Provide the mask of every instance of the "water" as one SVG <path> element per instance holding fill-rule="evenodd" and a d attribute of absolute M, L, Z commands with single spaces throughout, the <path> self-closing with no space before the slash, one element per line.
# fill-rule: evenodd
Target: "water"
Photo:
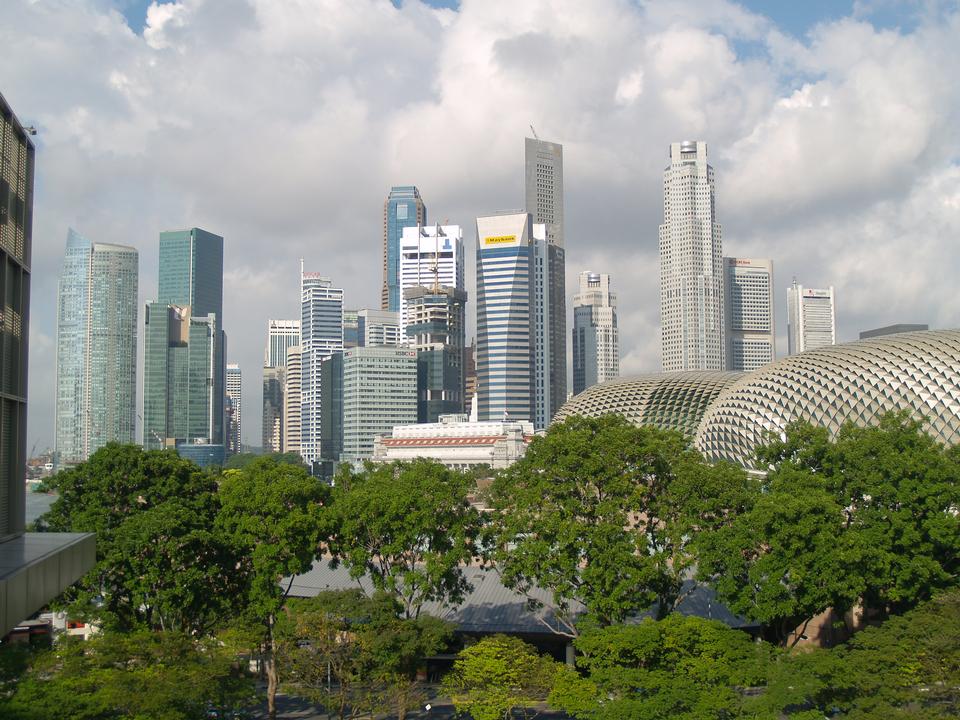
<path fill-rule="evenodd" d="M 57 498 L 56 493 L 38 493 L 32 492 L 28 484 L 26 492 L 25 513 L 25 521 L 28 525 L 49 509 L 51 505 Z"/>

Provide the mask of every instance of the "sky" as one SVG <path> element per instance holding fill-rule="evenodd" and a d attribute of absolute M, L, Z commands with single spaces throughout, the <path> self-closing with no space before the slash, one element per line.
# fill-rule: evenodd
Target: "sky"
<path fill-rule="evenodd" d="M 468 291 L 472 300 L 476 216 L 523 205 L 523 146 L 528 130 L 564 146 L 568 310 L 579 271 L 609 272 L 618 295 L 622 374 L 660 370 L 657 234 L 663 214 L 662 179 L 670 141 L 706 140 L 716 176 L 716 205 L 725 254 L 774 260 L 779 354 L 786 353 L 786 288 L 794 277 L 808 287 L 836 287 L 839 340 L 854 340 L 860 330 L 901 322 L 960 326 L 956 279 L 960 268 L 960 64 L 960 10 L 956 1 L 734 2 L 723 0 L 463 0 L 459 3 L 375 0 L 4 0 L 0 89 L 23 123 L 38 127 L 31 310 L 28 444 L 53 445 L 57 285 L 69 226 L 95 241 L 133 245 L 140 250 L 140 301 L 156 296 L 159 231 L 196 225 L 225 236 L 224 318 L 229 358 L 244 371 L 243 441 L 260 445 L 261 362 L 268 319 L 299 316 L 298 260 L 344 287 L 347 307 L 379 307 L 383 201 L 391 185 L 418 185 L 432 220 L 462 224 L 466 242 Z"/>

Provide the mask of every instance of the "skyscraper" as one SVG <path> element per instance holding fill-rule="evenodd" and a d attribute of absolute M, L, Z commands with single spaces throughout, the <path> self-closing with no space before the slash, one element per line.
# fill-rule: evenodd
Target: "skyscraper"
<path fill-rule="evenodd" d="M 726 339 L 726 369 L 736 371 L 751 371 L 775 360 L 775 331 L 773 289 L 773 262 L 767 259 L 734 258 L 724 257 L 724 300 Z"/>
<path fill-rule="evenodd" d="M 136 394 L 136 344 L 138 285 L 138 253 L 133 247 L 91 242 L 70 228 L 68 232 L 64 264 L 59 286 L 57 326 L 56 459 L 57 465 L 71 465 L 83 461 L 108 442 L 133 443 L 135 438 Z"/>
<path fill-rule="evenodd" d="M 286 367 L 287 348 L 300 344 L 300 320 L 279 320 L 269 319 L 268 324 L 268 338 L 265 350 L 264 367 Z"/>
<path fill-rule="evenodd" d="M 385 345 L 396 346 L 402 343 L 403 339 L 400 326 L 400 313 L 390 311 L 365 308 L 356 311 L 357 319 L 357 342 L 352 346 L 381 346 Z"/>
<path fill-rule="evenodd" d="M 226 367 L 226 380 L 225 385 L 226 393 L 231 409 L 230 423 L 227 435 L 227 452 L 231 454 L 241 453 L 242 443 L 242 373 L 239 365 L 235 363 L 228 363 Z"/>
<path fill-rule="evenodd" d="M 582 271 L 579 275 L 579 290 L 573 300 L 574 321 L 573 336 L 573 391 L 575 395 L 595 384 L 602 383 L 619 375 L 619 343 L 616 304 L 616 294 L 610 290 L 610 275 Z"/>
<path fill-rule="evenodd" d="M 158 301 L 147 308 L 154 326 L 146 331 L 145 337 L 154 337 L 150 347 L 145 343 L 144 374 L 144 444 L 152 448 L 158 434 L 163 438 L 193 441 L 202 439 L 211 444 L 224 444 L 225 360 L 225 335 L 223 331 L 223 238 L 198 228 L 160 232 Z M 188 356 L 194 373 L 189 384 L 178 383 L 166 374 L 173 356 Z M 173 414 L 181 407 L 192 407 L 191 420 L 158 412 L 161 404 Z M 162 339 L 160 325 L 170 323 L 168 340 Z M 211 383 L 208 388 L 200 382 L 200 374 Z M 185 354 L 182 349 L 191 343 L 197 343 Z M 152 419 L 148 419 L 148 401 L 153 410 Z M 189 436 L 163 433 L 187 432 Z M 189 397 L 179 397 L 184 392 L 190 393 Z M 200 359 L 209 351 L 209 359 Z M 184 346 L 174 345 L 174 338 Z M 180 351 L 169 354 L 178 347 Z"/>
<path fill-rule="evenodd" d="M 509 213 L 477 218 L 477 357 L 476 362 L 478 409 L 478 420 L 533 420 L 534 347 L 533 294 L 533 252 L 532 241 L 535 227 L 529 213 Z M 538 225 L 538 235 L 545 236 L 544 225 Z"/>
<path fill-rule="evenodd" d="M 268 321 L 268 336 L 264 358 L 262 401 L 262 446 L 265 452 L 282 452 L 283 434 L 285 369 L 287 362 L 287 352 L 290 347 L 299 346 L 300 340 L 300 320 L 272 320 Z"/>
<path fill-rule="evenodd" d="M 321 362 L 334 353 L 343 351 L 343 290 L 332 287 L 330 280 L 317 273 L 301 272 L 301 413 L 300 436 L 301 455 L 309 465 L 321 458 L 322 428 Z"/>
<path fill-rule="evenodd" d="M 298 346 L 294 346 L 287 349 L 287 362 L 285 371 L 283 399 L 282 438 L 282 452 L 286 453 L 291 452 L 301 453 L 301 435 L 300 431 L 301 419 L 301 370 L 302 348 Z"/>
<path fill-rule="evenodd" d="M 383 281 L 381 303 L 381 309 L 399 312 L 402 294 L 400 289 L 399 272 L 400 246 L 403 228 L 426 224 L 427 218 L 426 208 L 416 186 L 393 186 L 384 204 L 383 229 Z"/>
<path fill-rule="evenodd" d="M 534 350 L 533 422 L 537 429 L 544 429 L 566 399 L 567 391 L 566 353 L 565 232 L 563 192 L 563 150 L 560 144 L 532 138 L 525 138 L 525 189 L 526 209 L 531 215 L 535 227 L 539 224 L 544 225 L 544 236 L 536 234 L 530 242 L 533 246 Z"/>
<path fill-rule="evenodd" d="M 664 371 L 687 370 L 723 370 L 725 365 L 721 226 L 716 222 L 713 168 L 707 162 L 707 144 L 699 141 L 684 141 L 670 145 L 670 165 L 664 170 L 664 221 L 659 230 L 661 330 L 662 334 L 662 363 Z"/>
<path fill-rule="evenodd" d="M 465 278 L 462 230 L 458 225 L 421 226 L 404 228 L 401 243 L 400 274 L 400 288 L 401 300 L 400 315 L 401 335 L 405 337 L 406 309 L 402 293 L 408 288 L 444 286 L 459 290 L 465 290 Z"/>
<path fill-rule="evenodd" d="M 787 290 L 788 310 L 788 354 L 793 354 L 820 347 L 836 344 L 835 299 L 833 286 L 823 289 L 805 288 L 794 280 L 792 284 Z"/>

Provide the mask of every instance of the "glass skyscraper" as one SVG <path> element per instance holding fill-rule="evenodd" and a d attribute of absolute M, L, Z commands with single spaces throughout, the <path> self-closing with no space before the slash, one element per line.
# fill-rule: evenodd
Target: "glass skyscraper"
<path fill-rule="evenodd" d="M 343 350 L 343 290 L 332 287 L 330 280 L 317 273 L 301 272 L 301 355 L 300 378 L 301 411 L 300 434 L 300 453 L 309 465 L 322 458 L 322 389 L 321 368 L 323 360 Z"/>
<path fill-rule="evenodd" d="M 403 228 L 426 224 L 427 215 L 425 206 L 416 186 L 393 186 L 384 204 L 383 231 L 383 281 L 381 303 L 381 309 L 397 312 L 401 311 L 400 260 L 400 250 Z"/>
<path fill-rule="evenodd" d="M 56 458 L 57 465 L 70 465 L 83 461 L 108 442 L 132 443 L 135 435 L 136 339 L 138 289 L 138 252 L 132 247 L 92 242 L 71 229 L 68 233 L 64 264 L 59 287 L 57 330 Z"/>
<path fill-rule="evenodd" d="M 464 392 L 465 305 L 467 297 L 465 291 L 445 286 L 436 288 L 412 287 L 404 290 L 406 313 L 406 340 L 409 347 L 417 351 L 418 391 L 418 423 L 437 423 L 441 414 L 460 414 L 465 411 Z"/>

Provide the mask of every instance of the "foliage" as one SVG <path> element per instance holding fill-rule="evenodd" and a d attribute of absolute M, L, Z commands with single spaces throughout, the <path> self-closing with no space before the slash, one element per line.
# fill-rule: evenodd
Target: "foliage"
<path fill-rule="evenodd" d="M 375 588 L 395 596 L 401 602 L 406 618 L 418 617 L 423 604 L 428 601 L 460 603 L 468 587 L 462 569 L 475 555 L 474 543 L 480 530 L 480 515 L 468 502 L 468 493 L 473 489 L 470 479 L 431 460 L 416 460 L 410 463 L 368 464 L 359 474 L 344 464 L 336 477 L 331 512 L 329 549 L 334 558 L 333 564 L 341 562 L 348 567 L 352 577 L 359 578 L 369 572 Z"/>
<path fill-rule="evenodd" d="M 481 640 L 461 652 L 452 669 L 444 679 L 443 691 L 450 696 L 457 711 L 469 713 L 475 720 L 500 720 L 511 717 L 514 711 L 528 709 L 545 700 L 563 666 L 550 658 L 538 655 L 533 647 L 514 637 L 495 635 Z"/>
<path fill-rule="evenodd" d="M 207 631 L 232 611 L 237 593 L 236 556 L 232 547 L 213 528 L 219 508 L 215 480 L 172 451 L 143 451 L 139 446 L 110 443 L 96 452 L 86 461 L 51 478 L 60 496 L 37 524 L 41 530 L 97 533 L 97 564 L 65 597 L 74 615 L 91 616 L 105 626 L 124 630 L 142 627 L 199 632 Z"/>
<path fill-rule="evenodd" d="M 841 647 L 783 656 L 774 664 L 767 692 L 748 705 L 750 717 L 766 718 L 787 714 L 792 719 L 829 716 L 862 720 L 885 720 L 889 718 L 954 718 L 960 716 L 960 590 L 953 589 L 903 615 L 890 618 L 880 626 L 864 629 Z"/>
<path fill-rule="evenodd" d="M 294 576 L 310 570 L 321 540 L 321 511 L 327 495 L 326 487 L 308 475 L 303 467 L 279 463 L 269 458 L 259 458 L 241 471 L 227 471 L 219 487 L 221 510 L 217 517 L 217 526 L 240 553 L 238 575 L 245 579 L 244 602 L 249 617 L 263 624 L 264 662 L 268 679 L 268 707 L 271 718 L 275 716 L 275 696 L 278 680 L 275 661 L 276 649 L 274 626 L 288 594 Z M 290 578 L 284 587 L 280 586 L 284 578 Z"/>
<path fill-rule="evenodd" d="M 19 682 L 12 697 L 0 703 L 0 715 L 11 720 L 47 720 L 51 718 L 70 718 L 76 720 L 99 720 L 127 718 L 141 720 L 189 720 L 207 718 L 210 711 L 225 712 L 248 705 L 253 697 L 253 683 L 233 668 L 231 659 L 215 642 L 199 641 L 179 633 L 140 630 L 128 633 L 105 633 L 84 641 L 67 637 L 53 649 L 35 656 L 27 673 Z"/>
<path fill-rule="evenodd" d="M 500 473 L 490 489 L 490 500 L 496 511 L 488 535 L 490 555 L 500 572 L 505 585 L 525 595 L 536 606 L 532 591 L 536 586 L 551 591 L 554 607 L 565 634 L 576 635 L 574 603 L 583 603 L 596 623 L 615 623 L 658 602 L 661 614 L 669 613 L 681 598 L 682 584 L 693 561 L 689 539 L 699 528 L 718 523 L 724 517 L 716 505 L 737 506 L 748 492 L 751 481 L 741 470 L 725 465 L 713 469 L 687 447 L 681 434 L 652 427 L 636 427 L 619 415 L 596 418 L 572 417 L 554 426 L 532 443 L 524 458 Z"/>
<path fill-rule="evenodd" d="M 787 428 L 785 436 L 758 450 L 758 457 L 770 470 L 753 503 L 733 515 L 733 521 L 698 535 L 699 576 L 714 583 L 720 596 L 733 610 L 770 625 L 779 641 L 798 640 L 802 631 L 792 634 L 792 629 L 831 607 L 842 613 L 858 602 L 883 612 L 900 612 L 929 597 L 933 590 L 954 585 L 960 566 L 960 518 L 955 511 L 960 505 L 960 456 L 939 446 L 922 431 L 922 424 L 901 413 L 891 413 L 870 429 L 845 425 L 832 442 L 825 430 L 798 423 Z"/>
<path fill-rule="evenodd" d="M 306 467 L 301 456 L 296 452 L 288 452 L 284 453 L 268 453 L 264 454 L 246 453 L 236 453 L 227 458 L 224 469 L 244 469 L 251 463 L 258 459 L 267 458 L 282 464 L 288 464 Z"/>
<path fill-rule="evenodd" d="M 549 697 L 551 705 L 562 709 L 575 717 L 593 720 L 654 720 L 667 717 L 682 720 L 710 720 L 737 716 L 743 700 L 741 689 L 762 684 L 772 650 L 769 645 L 754 643 L 748 635 L 718 622 L 673 613 L 662 621 L 647 619 L 636 625 L 623 625 L 587 630 L 574 642 L 579 653 L 577 664 L 585 676 L 565 668 Z"/>

